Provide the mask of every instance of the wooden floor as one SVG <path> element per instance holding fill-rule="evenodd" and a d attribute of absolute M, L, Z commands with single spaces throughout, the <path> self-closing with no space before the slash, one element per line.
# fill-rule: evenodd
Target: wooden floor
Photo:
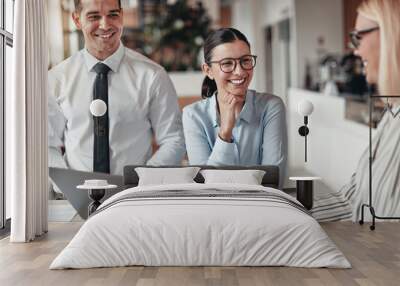
<path fill-rule="evenodd" d="M 169 286 L 190 285 L 225 285 L 229 286 L 240 285 L 258 286 L 265 285 L 386 285 L 400 285 L 400 223 L 379 223 L 375 232 L 369 230 L 368 225 L 361 226 L 350 223 L 327 223 L 322 226 L 352 264 L 353 268 L 348 270 L 334 269 L 312 269 L 281 267 L 135 267 L 109 268 L 82 270 L 48 270 L 49 264 L 63 248 L 81 226 L 80 222 L 74 223 L 51 223 L 49 233 L 36 241 L 28 244 L 10 244 L 7 238 L 0 241 L 0 286 L 35 285 L 66 285 L 70 286 L 81 285 L 133 285 L 142 286 L 165 285 Z"/>

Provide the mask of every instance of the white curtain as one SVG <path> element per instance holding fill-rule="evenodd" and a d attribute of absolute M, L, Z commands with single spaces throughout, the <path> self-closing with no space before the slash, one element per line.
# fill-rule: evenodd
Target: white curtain
<path fill-rule="evenodd" d="M 15 2 L 14 35 L 14 46 L 13 50 L 14 62 L 14 69 L 12 77 L 12 93 L 6 100 L 7 107 L 6 114 L 6 176 L 7 186 L 11 191 L 11 233 L 10 242 L 28 242 L 47 232 L 48 192 L 47 141 L 47 70 L 48 60 L 46 11 L 45 0 L 19 0 Z"/>

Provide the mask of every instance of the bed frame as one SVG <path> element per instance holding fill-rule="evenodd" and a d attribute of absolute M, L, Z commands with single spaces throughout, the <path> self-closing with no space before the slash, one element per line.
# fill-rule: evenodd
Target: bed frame
<path fill-rule="evenodd" d="M 262 170 L 266 171 L 266 172 L 262 180 L 262 185 L 267 187 L 278 188 L 279 186 L 279 167 L 277 166 L 268 165 L 262 166 L 263 165 L 253 166 L 206 166 L 196 165 L 196 167 L 200 167 L 202 170 L 207 169 L 230 170 L 246 170 L 250 169 L 255 170 Z M 140 167 L 155 168 L 153 167 L 162 168 L 169 168 L 186 167 L 184 166 L 157 166 L 129 165 L 124 167 L 123 181 L 124 189 L 134 187 L 138 185 L 139 177 L 135 170 L 136 167 Z M 198 173 L 194 180 L 198 183 L 204 183 L 204 179 L 200 173 Z"/>

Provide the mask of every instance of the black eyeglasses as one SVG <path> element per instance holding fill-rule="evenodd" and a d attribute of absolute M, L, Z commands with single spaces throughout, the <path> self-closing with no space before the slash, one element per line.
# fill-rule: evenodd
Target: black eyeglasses
<path fill-rule="evenodd" d="M 379 27 L 374 27 L 372 28 L 360 30 L 355 30 L 349 33 L 352 47 L 355 49 L 359 47 L 360 46 L 360 42 L 362 38 L 363 35 L 367 34 L 379 29 Z"/>
<path fill-rule="evenodd" d="M 242 69 L 247 70 L 251 70 L 255 67 L 256 63 L 256 60 L 257 56 L 253 55 L 245 55 L 239 58 L 225 58 L 218 61 L 211 61 L 207 63 L 209 65 L 213 63 L 218 63 L 220 67 L 221 71 L 226 72 L 224 73 L 229 73 L 233 72 L 236 68 L 238 60 Z"/>

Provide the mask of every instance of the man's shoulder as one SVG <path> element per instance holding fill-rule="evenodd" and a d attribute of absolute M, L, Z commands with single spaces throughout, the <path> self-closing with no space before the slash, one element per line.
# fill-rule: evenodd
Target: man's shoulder
<path fill-rule="evenodd" d="M 82 51 L 78 51 L 66 59 L 56 65 L 49 70 L 48 73 L 50 77 L 57 77 L 67 73 L 72 70 L 72 68 L 76 67 L 80 65 L 84 64 L 83 56 Z"/>
<path fill-rule="evenodd" d="M 124 61 L 128 64 L 131 65 L 142 65 L 142 67 L 147 68 L 156 72 L 161 70 L 164 71 L 164 68 L 160 65 L 153 61 L 147 57 L 129 48 L 125 47 L 125 57 Z"/>

